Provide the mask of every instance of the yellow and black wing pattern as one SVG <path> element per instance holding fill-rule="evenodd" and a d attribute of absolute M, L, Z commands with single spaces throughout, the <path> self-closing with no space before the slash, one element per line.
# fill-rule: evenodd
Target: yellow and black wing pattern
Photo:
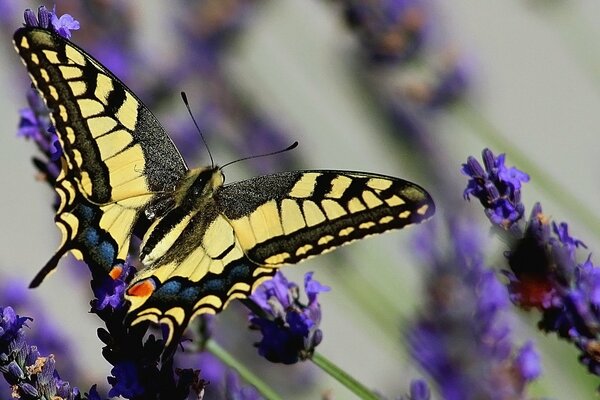
<path fill-rule="evenodd" d="M 60 258 L 69 252 L 88 263 L 92 270 L 109 273 L 126 259 L 134 229 L 142 239 L 139 258 L 144 267 L 134 277 L 125 294 L 129 307 L 127 322 L 132 325 L 146 320 L 170 326 L 168 342 L 179 336 L 193 317 L 200 314 L 220 312 L 232 299 L 247 298 L 259 284 L 273 276 L 280 265 L 295 263 L 364 237 L 424 221 L 435 213 L 434 203 L 428 193 L 416 184 L 393 177 L 361 172 L 317 170 L 288 172 L 258 177 L 224 186 L 221 170 L 216 167 L 189 169 L 169 137 L 154 116 L 124 84 L 94 58 L 68 40 L 42 28 L 26 27 L 15 32 L 14 43 L 35 85 L 47 104 L 63 151 L 62 169 L 54 185 L 60 201 L 55 220 L 62 233 L 62 245 L 32 283 L 35 287 L 55 268 Z"/>
<path fill-rule="evenodd" d="M 171 333 L 183 328 L 195 315 L 220 312 L 233 299 L 248 297 L 259 284 L 273 276 L 280 265 L 295 263 L 367 236 L 421 222 L 432 216 L 435 211 L 434 203 L 426 191 L 417 185 L 401 179 L 370 173 L 344 171 L 297 171 L 264 176 L 222 186 L 220 170 L 213 168 L 198 172 L 195 182 L 199 182 L 202 188 L 191 185 L 188 193 L 204 193 L 198 200 L 202 207 L 190 205 L 185 199 L 152 226 L 142 245 L 142 262 L 149 267 L 137 274 L 125 295 L 131 303 L 129 314 L 132 324 L 146 320 L 169 325 Z"/>
<path fill-rule="evenodd" d="M 63 152 L 63 169 L 55 185 L 60 201 L 55 221 L 63 234 L 62 246 L 31 284 L 36 287 L 48 272 L 55 268 L 59 258 L 69 251 L 98 268 L 109 270 L 117 260 L 124 261 L 134 225 L 140 214 L 157 193 L 173 190 L 174 183 L 187 172 L 187 167 L 178 151 L 155 117 L 124 84 L 96 60 L 77 46 L 53 32 L 41 28 L 25 27 L 15 31 L 14 44 L 25 65 L 36 88 L 42 95 L 50 112 Z"/>

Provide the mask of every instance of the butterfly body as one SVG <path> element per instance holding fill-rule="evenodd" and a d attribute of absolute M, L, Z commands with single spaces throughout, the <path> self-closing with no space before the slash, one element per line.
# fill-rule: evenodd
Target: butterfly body
<path fill-rule="evenodd" d="M 416 184 L 394 177 L 362 172 L 326 170 L 291 171 L 253 178 L 225 185 L 222 171 L 214 166 L 190 170 L 171 140 L 152 114 L 122 82 L 90 55 L 69 41 L 46 29 L 25 27 L 14 33 L 15 46 L 49 109 L 63 152 L 63 169 L 54 186 L 60 200 L 55 220 L 64 235 L 60 248 L 32 282 L 35 287 L 54 269 L 62 256 L 70 252 L 87 262 L 93 271 L 109 274 L 126 260 L 134 230 L 142 239 L 139 258 L 144 267 L 134 277 L 124 296 L 130 303 L 128 321 L 132 325 L 146 320 L 167 324 L 171 329 L 168 341 L 181 332 L 192 318 L 198 314 L 220 312 L 231 300 L 248 297 L 261 282 L 272 277 L 280 265 L 296 263 L 364 237 L 421 222 L 433 215 L 435 208 L 430 195 Z"/>

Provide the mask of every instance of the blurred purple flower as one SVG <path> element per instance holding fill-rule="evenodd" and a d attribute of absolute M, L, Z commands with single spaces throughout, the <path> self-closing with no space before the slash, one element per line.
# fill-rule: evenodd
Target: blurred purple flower
<path fill-rule="evenodd" d="M 30 331 L 28 335 L 28 341 L 36 344 L 36 348 L 43 354 L 53 354 L 60 359 L 63 364 L 62 372 L 73 379 L 78 378 L 77 373 L 77 368 L 78 364 L 72 353 L 69 341 L 57 325 L 55 319 L 48 317 L 48 310 L 45 309 L 43 303 L 28 290 L 28 285 L 23 279 L 9 278 L 2 276 L 0 280 L 0 304 L 11 304 L 13 309 L 17 312 L 22 313 L 26 313 L 31 316 L 35 324 L 36 329 Z"/>
<path fill-rule="evenodd" d="M 239 376 L 233 370 L 229 370 L 226 372 L 225 383 L 225 392 L 224 399 L 247 400 L 259 400 L 263 399 L 259 394 L 255 388 L 250 386 L 244 385 L 240 382 Z"/>
<path fill-rule="evenodd" d="M 27 93 L 27 100 L 30 107 L 19 110 L 21 116 L 17 136 L 23 137 L 34 141 L 39 150 L 46 158 L 46 162 L 34 157 L 35 165 L 49 183 L 53 183 L 58 175 L 60 170 L 60 158 L 62 155 L 62 149 L 54 128 L 50 122 L 49 113 L 43 101 L 35 89 L 30 89 Z"/>
<path fill-rule="evenodd" d="M 441 70 L 437 71 L 437 78 L 435 84 L 429 91 L 427 98 L 426 105 L 432 108 L 441 108 L 447 106 L 463 96 L 467 91 L 472 75 L 471 67 L 465 58 L 453 54 L 448 56 Z"/>
<path fill-rule="evenodd" d="M 312 278 L 313 272 L 306 273 L 304 284 L 308 299 L 308 304 L 304 304 L 299 301 L 299 287 L 294 283 L 288 281 L 279 270 L 272 279 L 262 284 L 250 297 L 261 309 L 264 315 L 250 314 L 251 328 L 260 330 L 263 336 L 260 342 L 256 344 L 260 355 L 272 362 L 288 364 L 292 364 L 309 357 L 322 339 L 322 332 L 318 328 L 321 316 L 320 306 L 317 298 L 319 293 L 330 291 L 329 287 L 322 285 Z"/>
<path fill-rule="evenodd" d="M 346 23 L 357 32 L 364 49 L 371 59 L 378 62 L 392 62 L 403 61 L 415 55 L 421 48 L 424 42 L 427 31 L 427 25 L 428 13 L 425 2 L 418 0 L 379 0 L 367 2 L 354 0 L 340 0 L 344 9 Z"/>
<path fill-rule="evenodd" d="M 525 390 L 525 384 L 539 374 L 539 368 L 530 345 L 519 350 L 511 341 L 509 324 L 503 314 L 510 303 L 506 290 L 497 279 L 493 271 L 483 266 L 483 257 L 475 247 L 477 240 L 471 227 L 454 225 L 451 232 L 454 247 L 449 256 L 442 256 L 443 252 L 436 251 L 427 280 L 427 299 L 426 308 L 408 330 L 406 334 L 413 357 L 432 378 L 444 399 L 450 400 L 487 398 L 502 400 L 521 398 Z M 430 238 L 431 242 L 436 242 L 435 238 Z"/>
<path fill-rule="evenodd" d="M 430 400 L 431 394 L 428 384 L 423 380 L 418 379 L 411 381 L 410 386 L 410 390 L 408 395 L 404 395 L 399 398 L 399 400 Z"/>

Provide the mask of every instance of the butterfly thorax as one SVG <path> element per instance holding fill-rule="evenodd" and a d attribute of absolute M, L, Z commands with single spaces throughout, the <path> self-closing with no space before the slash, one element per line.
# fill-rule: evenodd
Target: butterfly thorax
<path fill-rule="evenodd" d="M 213 194 L 223 184 L 224 178 L 220 170 L 216 167 L 194 168 L 177 183 L 175 190 L 170 194 L 161 198 L 159 202 L 171 204 L 161 214 L 153 215 L 154 219 L 147 231 L 141 247 L 140 259 L 147 267 L 153 264 L 172 250 L 178 241 L 181 247 L 181 234 L 193 230 L 201 230 L 205 228 L 193 223 L 197 213 L 215 213 L 216 209 L 214 205 Z M 202 220 L 206 220 L 206 215 L 203 216 Z M 201 235 L 201 232 L 194 232 Z"/>

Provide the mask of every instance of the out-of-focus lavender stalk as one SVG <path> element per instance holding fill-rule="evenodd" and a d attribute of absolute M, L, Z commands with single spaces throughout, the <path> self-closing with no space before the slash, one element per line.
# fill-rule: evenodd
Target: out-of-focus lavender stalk
<path fill-rule="evenodd" d="M 426 286 L 426 301 L 420 316 L 410 324 L 406 334 L 412 356 L 429 376 L 443 398 L 447 400 L 490 399 L 500 400 L 525 399 L 527 384 L 538 376 L 541 370 L 539 359 L 530 341 L 519 348 L 513 341 L 507 310 L 509 303 L 508 294 L 491 269 L 484 265 L 476 228 L 470 224 L 450 223 L 450 249 L 440 249 L 436 243 L 440 243 L 440 238 L 430 233 L 419 238 L 417 248 L 427 267 Z"/>
<path fill-rule="evenodd" d="M 358 78 L 362 80 L 380 109 L 386 111 L 390 121 L 390 132 L 405 145 L 414 149 L 420 172 L 432 180 L 439 196 L 444 196 L 445 203 L 454 202 L 454 197 L 446 195 L 452 193 L 454 177 L 450 175 L 445 154 L 439 147 L 429 121 L 466 94 L 470 81 L 471 70 L 465 57 L 459 54 L 445 39 L 440 40 L 434 29 L 436 25 L 434 8 L 435 2 L 420 0 L 377 0 L 368 2 L 352 0 L 338 0 L 347 23 L 355 34 L 360 44 L 362 58 L 357 71 Z M 407 74 L 411 75 L 412 79 L 406 79 Z M 415 69 L 421 73 L 415 74 Z"/>

